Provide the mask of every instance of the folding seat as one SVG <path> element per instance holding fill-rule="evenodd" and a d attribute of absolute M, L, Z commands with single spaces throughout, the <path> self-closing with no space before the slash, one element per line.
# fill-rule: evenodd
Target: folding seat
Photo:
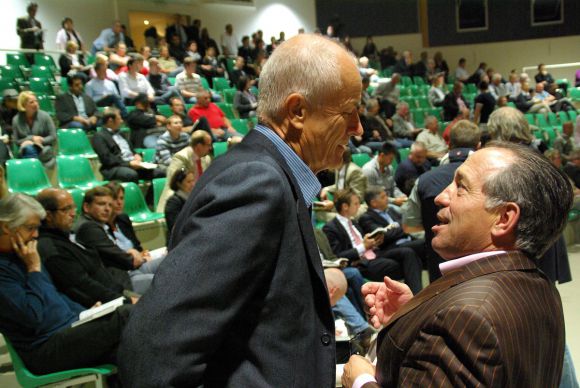
<path fill-rule="evenodd" d="M 58 66 L 56 64 L 52 56 L 46 54 L 40 53 L 35 53 L 34 57 L 35 59 L 35 65 L 45 66 L 51 69 L 51 71 L 55 74 L 59 72 Z"/>
<path fill-rule="evenodd" d="M 366 153 L 360 153 L 358 154 L 354 154 L 351 156 L 353 163 L 362 168 L 367 162 L 371 160 L 371 156 Z"/>
<path fill-rule="evenodd" d="M 213 87 L 217 92 L 227 89 L 231 88 L 230 87 L 229 81 L 225 78 L 221 77 L 213 77 Z"/>
<path fill-rule="evenodd" d="M 173 113 L 169 105 L 157 105 L 157 112 L 161 115 L 166 116 L 164 117 L 169 117 L 174 114 Z"/>
<path fill-rule="evenodd" d="M 233 119 L 237 118 L 237 116 L 236 112 L 235 112 L 232 104 L 230 104 L 223 102 L 219 102 L 215 104 L 223 111 L 223 112 L 228 119 Z"/>
<path fill-rule="evenodd" d="M 167 178 L 156 178 L 152 180 L 153 192 L 153 196 L 154 200 L 153 209 L 156 209 L 162 192 L 166 184 Z"/>
<path fill-rule="evenodd" d="M 213 145 L 213 151 L 214 157 L 217 157 L 227 152 L 227 142 L 214 142 Z"/>
<path fill-rule="evenodd" d="M 415 85 L 425 85 L 425 82 L 423 78 L 419 76 L 413 76 L 413 81 Z"/>
<path fill-rule="evenodd" d="M 57 133 L 59 149 L 59 155 L 80 156 L 87 158 L 96 158 L 97 156 L 93 149 L 85 132 L 81 129 L 75 129 L 71 128 L 69 129 L 59 129 Z"/>
<path fill-rule="evenodd" d="M 249 131 L 248 123 L 247 119 L 231 119 L 230 121 L 234 129 L 238 132 L 243 135 L 246 135 Z"/>
<path fill-rule="evenodd" d="M 226 89 L 222 90 L 222 91 L 224 98 L 224 102 L 228 103 L 229 104 L 233 104 L 234 100 L 234 97 L 237 91 L 237 89 L 231 88 L 230 89 Z"/>
<path fill-rule="evenodd" d="M 56 80 L 52 71 L 50 67 L 35 64 L 31 68 L 30 78 L 31 77 L 40 78 L 44 78 L 50 81 L 51 82 L 55 82 L 56 84 Z"/>
<path fill-rule="evenodd" d="M 149 222 L 164 219 L 164 214 L 150 211 L 146 203 L 140 188 L 133 182 L 122 183 L 125 190 L 125 200 L 124 211 L 130 218 L 132 222 L 137 223 Z"/>
<path fill-rule="evenodd" d="M 78 156 L 69 156 L 61 155 L 57 157 L 57 174 L 59 186 L 65 189 L 74 188 L 78 188 L 82 190 L 88 190 L 92 188 L 106 184 L 108 181 L 100 181 L 96 179 L 88 159 Z"/>
<path fill-rule="evenodd" d="M 12 193 L 20 192 L 34 196 L 43 189 L 51 187 L 48 177 L 42 164 L 38 159 L 34 159 L 11 159 L 6 162 L 6 170 L 8 190 Z"/>
<path fill-rule="evenodd" d="M 42 94 L 51 96 L 55 95 L 54 89 L 47 78 L 31 77 L 29 80 L 29 87 L 31 91 L 37 94 Z"/>

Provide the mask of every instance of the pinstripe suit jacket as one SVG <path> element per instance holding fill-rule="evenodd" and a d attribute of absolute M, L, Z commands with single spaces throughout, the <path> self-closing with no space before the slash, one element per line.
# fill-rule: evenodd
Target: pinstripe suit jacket
<path fill-rule="evenodd" d="M 557 387 L 561 375 L 564 347 L 564 324 L 561 300 L 555 287 L 536 267 L 534 262 L 521 253 L 512 252 L 482 259 L 450 272 L 427 287 L 399 310 L 379 335 L 376 377 L 381 387 L 473 387 L 477 386 L 496 387 Z M 374 383 L 366 383 L 363 388 L 379 387 Z"/>

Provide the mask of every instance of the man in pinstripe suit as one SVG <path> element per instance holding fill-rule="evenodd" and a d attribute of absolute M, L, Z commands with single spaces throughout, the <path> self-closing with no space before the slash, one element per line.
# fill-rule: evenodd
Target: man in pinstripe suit
<path fill-rule="evenodd" d="M 374 327 L 385 325 L 378 338 L 377 369 L 362 357 L 353 356 L 345 367 L 342 381 L 345 387 L 464 387 L 486 386 L 495 387 L 557 387 L 561 375 L 564 346 L 564 324 L 561 300 L 555 287 L 536 266 L 536 261 L 561 233 L 573 198 L 572 189 L 565 176 L 550 165 L 548 161 L 530 148 L 509 143 L 492 142 L 489 146 L 473 154 L 457 171 L 453 181 L 434 201 L 441 209 L 438 214 L 440 224 L 433 227 L 434 237 L 432 243 L 434 250 L 447 261 L 441 265 L 442 277 L 414 297 L 406 285 L 386 278 L 384 283 L 367 283 L 363 288 Z"/>

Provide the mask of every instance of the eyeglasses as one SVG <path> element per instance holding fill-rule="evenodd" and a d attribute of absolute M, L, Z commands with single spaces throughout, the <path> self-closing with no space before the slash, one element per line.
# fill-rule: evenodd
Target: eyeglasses
<path fill-rule="evenodd" d="M 59 208 L 51 210 L 52 211 L 56 211 L 69 212 L 73 210 L 76 210 L 76 206 L 74 205 L 69 205 L 62 208 Z"/>

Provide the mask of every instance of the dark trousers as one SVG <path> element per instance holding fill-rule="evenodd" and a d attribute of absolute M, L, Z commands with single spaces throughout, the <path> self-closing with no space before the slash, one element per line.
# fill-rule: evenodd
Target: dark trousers
<path fill-rule="evenodd" d="M 119 180 L 123 182 L 133 182 L 138 183 L 139 179 L 148 180 L 156 178 L 165 177 L 165 171 L 159 168 L 151 169 L 140 169 L 136 170 L 129 167 L 120 166 L 118 167 L 114 167 L 110 169 L 102 169 L 101 172 L 103 176 L 106 180 Z"/>
<path fill-rule="evenodd" d="M 403 273 L 403 277 L 406 283 L 414 294 L 416 294 L 423 289 L 421 276 L 422 268 L 422 261 L 412 248 L 408 247 L 403 247 L 399 247 L 390 249 L 379 252 L 382 257 L 387 257 L 397 262 L 401 266 Z"/>
<path fill-rule="evenodd" d="M 25 352 L 19 351 L 19 354 L 30 371 L 36 374 L 45 374 L 64 370 L 95 366 L 106 363 L 115 363 L 117 349 L 123 329 L 128 320 L 132 305 L 123 305 L 113 313 L 77 327 L 64 329 L 54 334 L 44 343 L 34 350 Z"/>
<path fill-rule="evenodd" d="M 399 264 L 399 263 L 391 258 L 378 257 L 370 261 L 366 261 L 358 267 L 357 267 L 364 277 L 372 281 L 383 282 L 385 275 L 395 279 L 399 279 L 403 278 L 403 273 Z"/>

